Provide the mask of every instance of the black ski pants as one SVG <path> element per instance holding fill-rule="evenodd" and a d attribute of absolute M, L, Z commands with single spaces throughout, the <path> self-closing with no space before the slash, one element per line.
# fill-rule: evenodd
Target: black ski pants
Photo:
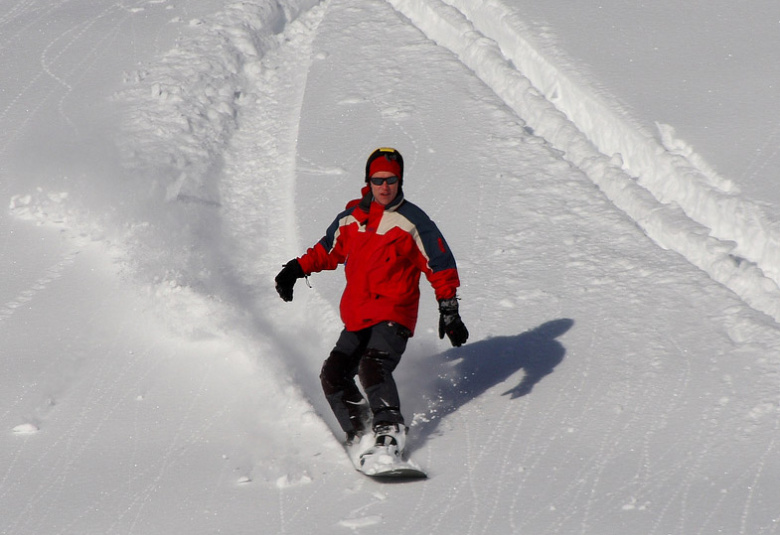
<path fill-rule="evenodd" d="M 392 375 L 400 360 L 411 334 L 410 330 L 394 322 L 384 322 L 359 331 L 343 331 L 331 353 L 322 366 L 320 377 L 324 393 L 340 425 L 345 432 L 362 430 L 364 426 L 365 399 L 356 385 L 354 377 L 358 376 L 373 417 L 373 426 L 381 423 L 404 424 L 397 387 Z"/>

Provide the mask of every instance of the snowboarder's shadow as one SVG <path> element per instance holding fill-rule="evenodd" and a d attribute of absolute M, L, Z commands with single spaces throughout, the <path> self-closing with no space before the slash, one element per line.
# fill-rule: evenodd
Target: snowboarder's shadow
<path fill-rule="evenodd" d="M 496 385 L 502 383 L 521 369 L 524 373 L 521 381 L 501 394 L 515 399 L 529 394 L 535 385 L 552 372 L 565 356 L 565 347 L 556 339 L 567 332 L 574 324 L 573 320 L 565 318 L 551 321 L 518 335 L 491 338 L 447 351 L 432 363 L 437 368 L 421 374 L 417 369 L 417 377 L 434 377 L 433 381 L 416 385 L 424 394 L 428 407 L 424 414 L 416 412 L 414 425 L 415 443 L 422 444 L 435 432 L 441 419 L 450 414 Z M 414 444 L 409 443 L 410 448 L 414 448 Z"/>

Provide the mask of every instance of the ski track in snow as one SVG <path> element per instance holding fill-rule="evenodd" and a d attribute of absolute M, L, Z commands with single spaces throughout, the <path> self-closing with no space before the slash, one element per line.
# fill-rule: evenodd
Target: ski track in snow
<path fill-rule="evenodd" d="M 78 250 L 74 250 L 63 254 L 56 264 L 46 269 L 43 275 L 35 281 L 26 289 L 19 291 L 17 296 L 5 302 L 0 308 L 0 323 L 12 316 L 16 310 L 25 305 L 34 299 L 36 295 L 47 290 L 50 284 L 60 278 L 63 274 L 73 263 L 78 254 Z"/>
<path fill-rule="evenodd" d="M 74 88 L 102 54 L 111 47 L 116 35 L 133 14 L 133 9 L 148 4 L 148 0 L 142 0 L 126 5 L 120 2 L 110 3 L 107 7 L 69 27 L 53 37 L 39 53 L 40 71 L 28 81 L 0 112 L 0 121 L 7 125 L 9 114 L 21 115 L 21 120 L 15 122 L 13 129 L 5 131 L 0 139 L 0 154 L 4 154 L 14 142 L 18 140 L 33 120 L 37 119 L 50 100 L 57 98 L 56 106 L 59 114 L 75 136 L 79 135 L 78 128 L 67 110 L 67 102 Z M 0 41 L 0 50 L 19 45 L 25 33 L 65 6 L 67 2 L 60 1 L 47 3 L 38 14 L 22 26 L 4 34 Z M 13 27 L 15 18 L 28 21 L 27 7 L 21 1 L 0 20 L 0 27 Z M 83 46 L 86 42 L 88 50 L 79 53 L 79 60 L 70 65 L 62 61 L 71 59 L 72 49 Z M 99 28 L 100 34 L 95 38 L 93 27 L 104 19 L 108 19 L 107 28 Z M 29 107 L 30 94 L 35 103 L 31 109 L 17 110 L 19 103 L 25 101 Z"/>

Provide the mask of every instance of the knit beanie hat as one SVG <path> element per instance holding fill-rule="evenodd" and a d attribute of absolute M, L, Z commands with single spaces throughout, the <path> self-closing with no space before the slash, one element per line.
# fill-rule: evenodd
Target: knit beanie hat
<path fill-rule="evenodd" d="M 378 148 L 369 157 L 366 164 L 366 170 L 365 181 L 368 182 L 371 176 L 378 172 L 386 171 L 390 172 L 399 177 L 399 183 L 403 184 L 403 175 L 404 165 L 402 156 L 398 151 L 392 148 Z"/>

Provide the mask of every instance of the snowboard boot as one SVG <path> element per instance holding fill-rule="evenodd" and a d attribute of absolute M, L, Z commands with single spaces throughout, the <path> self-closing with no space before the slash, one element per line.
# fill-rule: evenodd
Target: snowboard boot
<path fill-rule="evenodd" d="M 375 446 L 376 449 L 382 448 L 389 453 L 400 459 L 403 456 L 408 428 L 402 424 L 384 423 L 380 423 L 374 426 Z"/>

